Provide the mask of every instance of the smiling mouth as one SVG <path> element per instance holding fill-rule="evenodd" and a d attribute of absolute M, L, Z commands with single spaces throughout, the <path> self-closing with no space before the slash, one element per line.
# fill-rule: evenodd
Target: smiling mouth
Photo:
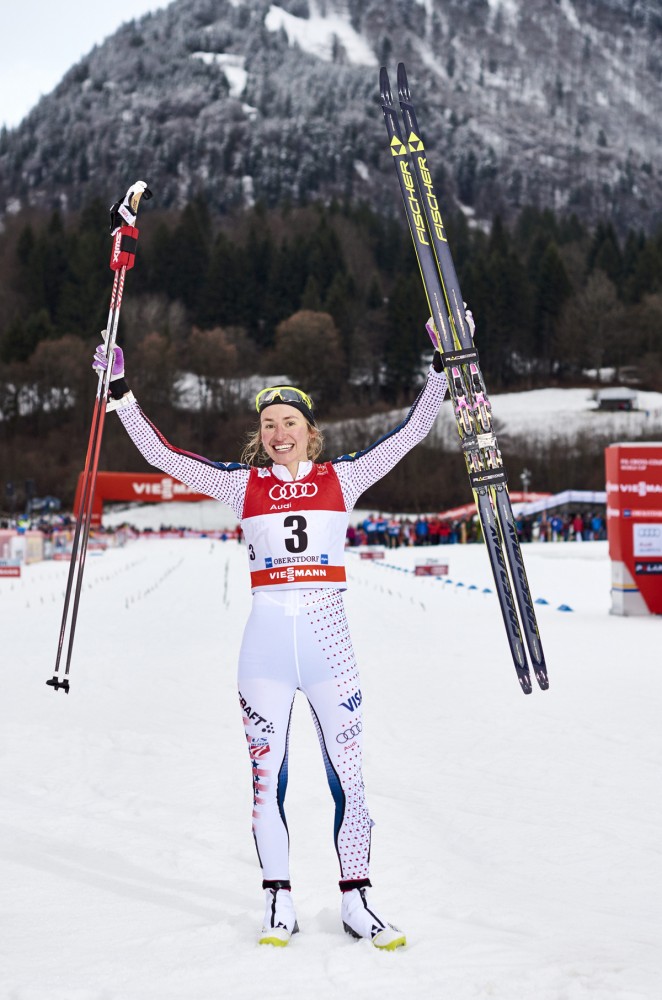
<path fill-rule="evenodd" d="M 290 450 L 293 446 L 292 444 L 287 444 L 289 445 L 279 445 L 273 446 L 275 451 L 280 452 L 282 452 Z"/>

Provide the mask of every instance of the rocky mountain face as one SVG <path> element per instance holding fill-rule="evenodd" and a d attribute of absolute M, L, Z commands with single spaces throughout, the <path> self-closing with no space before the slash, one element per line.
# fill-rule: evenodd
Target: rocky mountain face
<path fill-rule="evenodd" d="M 397 61 L 405 61 L 438 191 L 448 208 L 457 203 L 478 217 L 490 218 L 498 207 L 508 216 L 526 203 L 576 213 L 585 220 L 609 217 L 618 227 L 650 230 L 662 221 L 662 124 L 659 107 L 662 72 L 662 10 L 657 0 L 279 0 L 175 0 L 168 8 L 126 24 L 72 68 L 51 95 L 45 96 L 16 129 L 0 134 L 0 214 L 28 205 L 73 208 L 94 194 L 113 200 L 138 178 L 147 179 L 160 206 L 180 206 L 198 194 L 225 213 L 260 200 L 268 205 L 312 199 L 364 199 L 399 213 L 398 194 L 379 103 L 378 66 L 387 65 L 394 85 Z"/>

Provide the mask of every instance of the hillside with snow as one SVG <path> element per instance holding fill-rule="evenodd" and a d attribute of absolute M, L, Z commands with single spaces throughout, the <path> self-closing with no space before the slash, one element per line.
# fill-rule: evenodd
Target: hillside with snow
<path fill-rule="evenodd" d="M 486 219 L 498 208 L 507 216 L 529 203 L 591 219 L 611 217 L 618 227 L 652 229 L 662 218 L 662 136 L 658 112 L 661 62 L 662 15 L 652 3 L 526 0 L 414 0 L 405 4 L 389 0 L 280 0 L 175 0 L 168 7 L 128 23 L 77 63 L 16 129 L 0 134 L 0 215 L 27 205 L 72 207 L 85 193 L 126 189 L 126 177 L 147 177 L 162 206 L 181 206 L 198 194 L 226 213 L 259 200 L 269 205 L 313 199 L 366 200 L 383 208 L 394 203 L 392 168 L 379 103 L 378 68 L 385 63 L 394 77 L 398 61 L 406 62 L 426 143 L 448 209 L 459 206 Z"/>

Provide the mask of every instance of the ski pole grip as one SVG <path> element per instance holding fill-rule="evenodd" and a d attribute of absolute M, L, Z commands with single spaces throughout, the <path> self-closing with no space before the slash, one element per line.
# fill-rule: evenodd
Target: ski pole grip
<path fill-rule="evenodd" d="M 119 228 L 114 234 L 111 252 L 110 265 L 111 270 L 117 271 L 123 268 L 130 269 L 134 267 L 137 243 L 139 232 L 137 228 L 125 225 Z"/>

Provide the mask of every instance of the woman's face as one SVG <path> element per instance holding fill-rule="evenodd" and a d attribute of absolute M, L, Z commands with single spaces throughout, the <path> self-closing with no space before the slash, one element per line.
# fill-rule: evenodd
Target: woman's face
<path fill-rule="evenodd" d="M 268 406 L 260 416 L 261 439 L 265 450 L 274 463 L 290 467 L 308 459 L 308 446 L 311 428 L 304 416 L 293 407 L 281 403 Z"/>

